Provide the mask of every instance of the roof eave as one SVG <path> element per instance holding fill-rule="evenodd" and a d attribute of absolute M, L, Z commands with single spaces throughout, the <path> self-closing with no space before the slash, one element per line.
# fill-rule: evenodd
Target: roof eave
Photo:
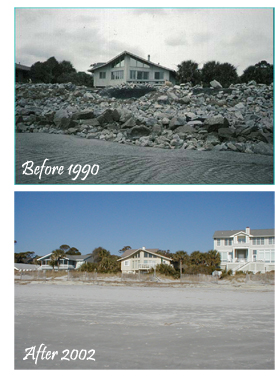
<path fill-rule="evenodd" d="M 93 72 L 110 64 L 110 63 L 118 58 L 123 55 L 127 54 L 134 57 L 135 58 L 139 58 L 137 59 L 141 60 L 147 64 L 155 66 L 166 70 L 171 72 L 176 73 L 176 71 L 163 66 L 152 62 L 138 56 L 134 54 L 127 51 L 124 51 L 104 64 L 104 65 L 97 67 L 93 69 L 93 68 L 87 71 L 92 72 Z"/>

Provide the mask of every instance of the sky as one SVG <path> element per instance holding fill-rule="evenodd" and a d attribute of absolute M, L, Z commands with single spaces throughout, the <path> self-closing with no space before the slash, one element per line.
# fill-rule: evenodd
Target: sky
<path fill-rule="evenodd" d="M 221 63 L 227 62 L 233 64 L 237 69 L 238 74 L 242 74 L 244 69 L 264 59 L 273 64 L 273 14 L 272 9 L 243 8 L 211 9 L 182 8 L 174 9 L 156 8 L 100 9 L 96 8 L 76 9 L 62 9 L 46 8 L 38 9 L 18 8 L 15 13 L 16 33 L 16 62 L 29 66 L 38 61 L 44 61 L 53 55 L 58 61 L 69 60 L 78 71 L 86 71 L 92 63 L 106 62 L 126 50 L 144 58 L 151 57 L 151 61 L 175 70 L 181 62 L 190 59 L 197 62 L 200 68 L 206 61 L 215 60 Z"/>
<path fill-rule="evenodd" d="M 213 235 L 216 230 L 241 230 L 248 226 L 252 229 L 265 229 L 274 228 L 274 193 L 270 192 L 159 192 L 40 192 L 15 192 L 15 248 L 15 252 L 34 251 L 37 256 L 45 255 L 64 244 L 77 248 L 83 255 L 92 252 L 95 248 L 100 246 L 108 250 L 113 254 L 119 255 L 119 250 L 125 246 L 129 246 L 134 249 L 142 247 L 169 250 L 173 253 L 180 250 L 190 253 L 196 250 L 203 252 L 213 249 Z"/>

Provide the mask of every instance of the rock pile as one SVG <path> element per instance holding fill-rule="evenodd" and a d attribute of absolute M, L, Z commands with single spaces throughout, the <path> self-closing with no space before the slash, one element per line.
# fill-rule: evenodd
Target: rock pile
<path fill-rule="evenodd" d="M 134 98 L 120 99 L 106 97 L 106 88 L 102 96 L 98 90 L 84 87 L 78 87 L 72 84 L 16 84 L 16 132 L 37 132 L 60 133 L 127 144 L 134 144 L 139 146 L 172 149 L 178 148 L 202 150 L 235 151 L 239 152 L 272 155 L 273 151 L 273 84 L 269 86 L 252 82 L 245 84 L 232 85 L 227 89 L 220 88 L 217 84 L 211 88 L 204 89 L 198 86 L 192 87 L 188 84 L 150 88 L 146 87 L 147 93 L 138 99 Z M 111 89 L 117 93 L 121 90 L 136 90 L 135 86 L 120 85 Z"/>

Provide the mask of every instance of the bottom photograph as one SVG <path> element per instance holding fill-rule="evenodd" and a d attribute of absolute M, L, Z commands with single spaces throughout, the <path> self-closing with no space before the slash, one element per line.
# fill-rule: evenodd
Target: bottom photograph
<path fill-rule="evenodd" d="M 229 370 L 274 369 L 274 279 L 275 261 L 274 228 L 274 192 L 259 191 L 189 192 L 130 192 L 16 191 L 15 197 L 14 266 L 14 370 L 71 370 Z"/>

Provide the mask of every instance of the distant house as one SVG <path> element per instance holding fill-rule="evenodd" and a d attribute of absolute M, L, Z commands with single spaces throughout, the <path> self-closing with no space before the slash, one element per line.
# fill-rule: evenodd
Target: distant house
<path fill-rule="evenodd" d="M 130 249 L 125 251 L 120 259 L 117 260 L 121 262 L 121 271 L 124 273 L 135 273 L 140 271 L 143 272 L 147 271 L 152 268 L 157 267 L 155 266 L 162 263 L 170 266 L 172 259 L 164 256 L 158 253 L 159 249 L 147 249 L 143 247 L 139 249 Z"/>
<path fill-rule="evenodd" d="M 173 70 L 152 62 L 151 63 L 149 54 L 147 60 L 137 56 L 129 52 L 125 51 L 110 60 L 106 63 L 98 63 L 92 64 L 90 69 L 87 71 L 93 73 L 94 82 L 94 86 L 99 87 L 112 86 L 123 83 L 135 83 L 139 84 L 143 83 L 156 84 L 164 84 L 166 80 L 175 84 L 175 78 L 176 72 Z"/>
<path fill-rule="evenodd" d="M 66 256 L 60 260 L 59 264 L 59 269 L 62 270 L 70 270 L 77 269 L 83 264 L 89 262 L 93 262 L 93 257 L 91 254 L 83 255 L 70 255 L 66 254 Z M 48 270 L 53 269 L 53 267 L 49 265 L 51 258 L 52 253 L 50 253 L 38 259 L 41 263 L 41 266 L 38 268 L 41 270 Z M 56 265 L 55 269 L 57 269 L 58 268 Z"/>
<path fill-rule="evenodd" d="M 29 75 L 30 71 L 30 67 L 24 65 L 18 64 L 16 62 L 15 67 L 15 74 L 16 82 L 27 82 L 30 76 Z"/>
<path fill-rule="evenodd" d="M 274 229 L 257 229 L 253 230 L 248 227 L 244 230 L 232 230 L 216 231 L 213 236 L 214 240 L 214 249 L 220 253 L 221 261 L 221 268 L 228 270 L 230 269 L 234 272 L 239 271 L 263 272 L 275 270 L 275 258 L 274 235 Z"/>
<path fill-rule="evenodd" d="M 19 263 L 14 263 L 14 270 L 17 271 L 34 271 L 38 270 L 40 266 L 38 265 L 33 264 Z"/>

